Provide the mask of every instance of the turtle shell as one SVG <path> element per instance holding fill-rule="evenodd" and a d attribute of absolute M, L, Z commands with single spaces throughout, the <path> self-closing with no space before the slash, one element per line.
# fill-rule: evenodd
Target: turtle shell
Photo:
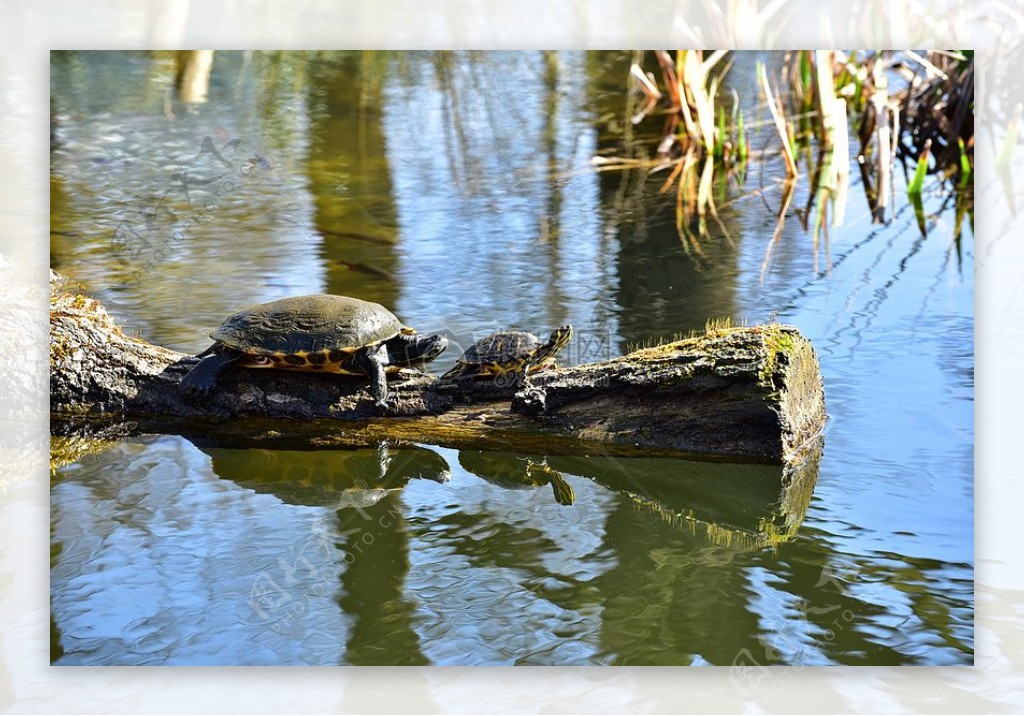
<path fill-rule="evenodd" d="M 231 348 L 250 354 L 282 354 L 309 353 L 330 350 L 353 351 L 361 347 L 376 344 L 394 337 L 404 328 L 396 316 L 379 304 L 349 297 L 326 294 L 292 297 L 247 307 L 230 317 L 217 329 L 210 334 L 211 338 Z"/>
<path fill-rule="evenodd" d="M 469 365 L 484 364 L 506 364 L 513 363 L 528 357 L 536 351 L 542 344 L 541 340 L 532 333 L 520 331 L 505 331 L 492 334 L 478 341 L 464 352 L 461 361 Z"/>

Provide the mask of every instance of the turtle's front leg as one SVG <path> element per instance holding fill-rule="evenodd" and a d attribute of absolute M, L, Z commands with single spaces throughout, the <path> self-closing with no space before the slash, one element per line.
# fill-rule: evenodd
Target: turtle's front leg
<path fill-rule="evenodd" d="M 508 369 L 503 368 L 495 374 L 494 383 L 497 388 L 521 388 L 526 382 L 526 371 L 518 368 Z"/>
<path fill-rule="evenodd" d="M 386 412 L 397 404 L 397 399 L 392 396 L 388 397 L 388 391 L 385 368 L 388 364 L 388 354 L 385 345 L 365 347 L 357 352 L 353 359 L 353 366 L 366 375 L 370 382 L 370 391 L 378 408 Z"/>

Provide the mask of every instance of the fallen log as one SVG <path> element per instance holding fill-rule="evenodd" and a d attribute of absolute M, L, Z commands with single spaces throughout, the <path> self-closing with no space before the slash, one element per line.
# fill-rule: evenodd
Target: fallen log
<path fill-rule="evenodd" d="M 381 416 L 368 392 L 366 382 L 340 376 L 239 369 L 229 370 L 215 396 L 199 406 L 182 398 L 177 385 L 198 359 L 125 335 L 97 300 L 64 290 L 60 279 L 52 274 L 50 304 L 50 383 L 52 432 L 61 435 L 89 434 L 110 437 L 153 432 L 181 434 L 219 445 L 321 448 L 368 445 L 380 440 L 555 454 L 666 455 L 776 463 L 793 462 L 821 431 L 826 417 L 820 370 L 812 345 L 795 327 L 777 324 L 748 327 L 709 328 L 703 335 L 639 350 L 615 359 L 537 374 L 525 388 L 504 388 L 483 380 L 460 387 L 414 370 L 393 375 L 389 388 L 399 401 L 396 410 Z"/>

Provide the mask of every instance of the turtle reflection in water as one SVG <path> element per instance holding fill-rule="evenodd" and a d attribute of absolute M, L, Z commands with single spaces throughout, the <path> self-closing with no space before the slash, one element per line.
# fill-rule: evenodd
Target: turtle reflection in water
<path fill-rule="evenodd" d="M 213 472 L 220 477 L 260 493 L 271 493 L 287 504 L 330 507 L 336 510 L 369 507 L 402 489 L 413 479 L 423 479 L 445 484 L 450 478 L 450 467 L 444 458 L 431 450 L 417 446 L 392 448 L 382 442 L 378 447 L 326 450 L 290 450 L 202 448 L 213 460 Z"/>
<path fill-rule="evenodd" d="M 446 349 L 448 342 L 444 335 L 419 336 L 380 304 L 344 296 L 317 294 L 287 298 L 247 307 L 226 319 L 210 336 L 216 342 L 199 356 L 204 358 L 182 379 L 180 387 L 186 398 L 196 401 L 206 398 L 213 393 L 222 374 L 230 366 L 357 375 L 368 377 L 372 395 L 378 407 L 384 410 L 395 403 L 389 399 L 385 375 L 407 367 L 419 367 L 434 359 Z"/>
<path fill-rule="evenodd" d="M 523 381 L 531 374 L 554 365 L 554 358 L 569 342 L 573 334 L 572 325 L 567 325 L 554 329 L 547 342 L 543 342 L 534 334 L 522 331 L 501 331 L 480 339 L 466 350 L 453 368 L 442 376 L 443 380 L 460 380 L 489 377 L 499 384 L 512 385 Z"/>
<path fill-rule="evenodd" d="M 514 454 L 484 451 L 462 450 L 459 455 L 459 463 L 466 470 L 499 487 L 506 489 L 533 489 L 550 485 L 557 503 L 567 506 L 572 505 L 576 499 L 573 488 L 564 478 L 561 473 L 548 466 L 543 458 L 536 460 Z"/>

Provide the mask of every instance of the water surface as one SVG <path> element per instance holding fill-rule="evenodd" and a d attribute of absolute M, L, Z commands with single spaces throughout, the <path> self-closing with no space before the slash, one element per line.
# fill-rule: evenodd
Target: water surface
<path fill-rule="evenodd" d="M 154 436 L 108 445 L 57 469 L 52 482 L 52 654 L 56 664 L 733 664 L 741 686 L 761 678 L 767 664 L 963 664 L 973 660 L 973 235 L 954 241 L 953 212 L 930 195 L 931 231 L 921 237 L 897 176 L 896 216 L 886 225 L 873 224 L 855 175 L 845 222 L 817 247 L 793 212 L 767 271 L 763 262 L 776 219 L 761 200 L 778 207 L 779 161 L 749 169 L 744 182 L 719 189 L 724 234 L 715 226 L 696 254 L 678 239 L 671 198 L 656 191 L 666 177 L 591 171 L 590 160 L 598 152 L 651 150 L 643 141 L 623 150 L 627 57 L 619 53 L 217 53 L 206 104 L 186 106 L 172 97 L 173 60 L 159 53 L 66 53 L 53 62 L 52 262 L 148 340 L 191 352 L 208 346 L 207 333 L 240 305 L 321 290 L 380 301 L 422 332 L 445 331 L 454 344 L 434 365 L 446 371 L 469 341 L 499 327 L 542 332 L 572 322 L 578 336 L 563 358 L 570 363 L 599 359 L 703 326 L 709 318 L 795 323 L 813 342 L 822 363 L 830 421 L 821 458 L 795 475 L 774 467 L 659 459 L 480 453 L 423 445 L 341 451 L 233 450 L 175 436 Z M 727 84 L 748 95 L 754 59 L 738 55 Z M 751 145 L 771 146 L 771 132 L 754 127 Z M 792 206 L 807 204 L 805 185 Z"/>

